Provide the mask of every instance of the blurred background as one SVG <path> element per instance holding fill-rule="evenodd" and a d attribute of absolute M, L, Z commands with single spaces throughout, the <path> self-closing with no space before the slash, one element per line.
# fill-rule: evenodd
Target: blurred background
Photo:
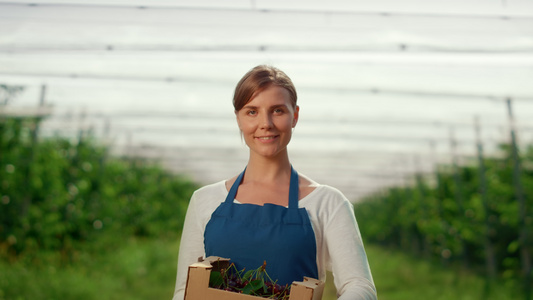
<path fill-rule="evenodd" d="M 289 149 L 294 168 L 317 181 L 337 187 L 353 202 L 364 238 L 380 299 L 434 298 L 439 299 L 531 299 L 533 152 L 533 2 L 524 0 L 476 1 L 377 0 L 373 1 L 290 1 L 230 0 L 226 1 L 136 0 L 125 1 L 38 0 L 32 1 L 0 1 L 0 198 L 0 254 L 2 258 L 0 281 L 0 299 L 63 299 L 124 298 L 136 299 L 171 298 L 179 236 L 190 193 L 198 186 L 231 177 L 245 168 L 248 152 L 238 133 L 231 103 L 233 88 L 242 75 L 257 64 L 272 64 L 290 75 L 299 92 L 300 118 Z M 48 274 L 54 281 L 37 281 L 37 274 Z"/>

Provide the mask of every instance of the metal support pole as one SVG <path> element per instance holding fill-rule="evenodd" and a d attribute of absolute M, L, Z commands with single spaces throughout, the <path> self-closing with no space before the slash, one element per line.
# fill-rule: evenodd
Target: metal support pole
<path fill-rule="evenodd" d="M 515 192 L 515 196 L 518 202 L 519 209 L 518 222 L 519 234 L 520 254 L 524 284 L 525 300 L 531 300 L 531 260 L 528 239 L 528 227 L 526 223 L 526 211 L 527 209 L 521 181 L 521 168 L 520 157 L 518 151 L 515 122 L 512 109 L 512 99 L 508 98 L 506 102 L 507 102 L 508 113 L 510 124 L 511 146 L 514 165 L 513 170 L 513 180 Z"/>
<path fill-rule="evenodd" d="M 442 176 L 438 161 L 435 158 L 436 146 L 434 141 L 431 141 L 430 145 L 433 159 L 435 166 L 436 192 L 437 210 L 437 214 L 442 227 L 447 233 L 449 227 L 444 217 L 444 208 L 443 203 L 444 199 L 443 184 L 441 176 Z M 442 236 L 438 241 L 441 247 L 441 262 L 445 267 L 449 261 L 449 256 L 444 255 L 444 251 L 448 248 L 446 236 L 442 234 Z"/>
<path fill-rule="evenodd" d="M 43 107 L 45 103 L 45 98 L 46 94 L 47 86 L 43 84 L 41 87 L 41 92 L 40 96 L 39 105 L 41 107 Z"/>
<path fill-rule="evenodd" d="M 450 148 L 452 160 L 453 174 L 454 181 L 455 185 L 455 189 L 454 194 L 457 206 L 458 214 L 458 218 L 461 218 L 461 223 L 469 221 L 463 216 L 465 216 L 465 212 L 463 202 L 463 194 L 461 176 L 460 178 L 459 170 L 457 154 L 457 140 L 455 139 L 453 126 L 450 129 Z M 461 246 L 461 254 L 463 263 L 463 267 L 467 268 L 469 266 L 468 259 L 468 253 L 466 245 L 461 233 L 461 229 L 457 227 L 457 237 Z"/>
<path fill-rule="evenodd" d="M 485 257 L 486 271 L 485 296 L 490 295 L 490 288 L 496 276 L 496 263 L 494 246 L 491 240 L 490 212 L 488 202 L 487 188 L 486 171 L 484 160 L 483 147 L 481 136 L 481 131 L 478 117 L 476 117 L 474 121 L 475 125 L 476 143 L 478 160 L 479 180 L 479 191 L 483 207 L 485 232 L 484 237 Z"/>

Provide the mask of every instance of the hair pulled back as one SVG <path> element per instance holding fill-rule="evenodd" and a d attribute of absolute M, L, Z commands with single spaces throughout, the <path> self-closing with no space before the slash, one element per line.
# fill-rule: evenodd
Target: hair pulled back
<path fill-rule="evenodd" d="M 272 66 L 266 65 L 258 65 L 245 74 L 238 83 L 235 89 L 233 100 L 233 105 L 236 111 L 240 110 L 260 92 L 273 85 L 279 86 L 286 89 L 289 93 L 292 106 L 295 108 L 297 101 L 297 94 L 294 85 L 289 77 L 282 71 Z"/>

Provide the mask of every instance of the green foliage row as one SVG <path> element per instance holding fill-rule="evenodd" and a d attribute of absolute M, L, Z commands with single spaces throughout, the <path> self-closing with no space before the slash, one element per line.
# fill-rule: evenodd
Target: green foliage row
<path fill-rule="evenodd" d="M 102 299 L 117 300 L 122 299 L 135 300 L 158 299 L 172 299 L 176 277 L 176 268 L 177 254 L 179 245 L 177 239 L 146 238 L 117 236 L 115 238 L 119 243 L 113 246 L 107 240 L 113 236 L 108 236 L 88 244 L 84 244 L 76 260 L 65 264 L 59 253 L 41 252 L 30 259 L 27 255 L 22 255 L 14 262 L 0 261 L 0 300 L 63 300 L 68 299 L 83 300 Z"/>
<path fill-rule="evenodd" d="M 420 259 L 419 255 L 382 247 L 367 243 L 365 246 L 377 291 L 379 300 L 407 300 L 420 299 L 443 300 L 513 300 L 522 299 L 519 285 L 515 282 L 502 280 L 494 281 L 488 286 L 484 277 L 471 271 L 452 265 L 444 267 L 438 262 Z M 338 299 L 334 298 L 323 298 L 323 300 L 330 299 Z"/>
<path fill-rule="evenodd" d="M 100 240 L 94 243 L 84 245 L 84 249 L 75 262 L 64 265 L 56 253 L 39 253 L 40 263 L 28 261 L 23 258 L 11 263 L 0 260 L 0 300 L 55 300 L 72 299 L 81 300 L 104 299 L 114 300 L 123 299 L 133 300 L 160 299 L 171 299 L 176 278 L 176 254 L 179 247 L 177 239 L 142 238 L 127 238 L 119 236 L 120 245 L 109 248 L 109 242 Z M 497 281 L 486 291 L 483 278 L 472 273 L 451 268 L 443 269 L 440 265 L 418 259 L 417 257 L 389 249 L 385 249 L 368 243 L 365 247 L 380 300 L 404 300 L 421 299 L 444 300 L 469 299 L 498 300 L 520 300 L 518 287 L 509 282 Z M 332 300 L 337 299 L 332 273 L 328 273 L 328 277 L 322 300 Z"/>
<path fill-rule="evenodd" d="M 525 200 L 525 208 L 520 207 L 513 178 L 514 164 L 511 147 L 502 145 L 502 156 L 483 159 L 464 166 L 439 166 L 437 173 L 424 177 L 418 174 L 411 185 L 390 188 L 369 197 L 356 205 L 356 213 L 363 236 L 370 242 L 396 247 L 421 256 L 440 260 L 444 263 L 457 262 L 463 266 L 486 274 L 490 277 L 500 276 L 512 280 L 520 278 L 523 267 L 520 252 L 522 245 L 519 238 L 521 232 L 528 232 L 528 239 L 522 243 L 531 245 L 533 230 L 532 206 L 533 202 L 533 147 L 529 147 L 521 157 L 521 167 L 519 173 L 521 192 Z M 525 222 L 521 225 L 519 215 L 526 212 Z"/>
<path fill-rule="evenodd" d="M 45 249 L 63 251 L 68 258 L 76 244 L 109 233 L 125 236 L 144 236 L 179 235 L 190 196 L 196 187 L 192 182 L 164 170 L 155 164 L 141 159 L 112 157 L 109 153 L 109 149 L 101 145 L 89 136 L 81 136 L 75 140 L 58 137 L 38 139 L 39 118 L 11 118 L 1 117 L 0 122 L 0 256 L 13 256 L 25 252 L 35 252 Z"/>

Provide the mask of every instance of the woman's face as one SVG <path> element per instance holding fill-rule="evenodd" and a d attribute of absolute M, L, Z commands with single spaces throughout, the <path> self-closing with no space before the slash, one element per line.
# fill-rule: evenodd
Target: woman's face
<path fill-rule="evenodd" d="M 292 136 L 292 128 L 294 128 L 297 122 L 299 113 L 299 107 L 293 108 L 290 99 L 289 93 L 286 89 L 272 84 L 271 86 L 260 92 L 240 110 L 236 112 L 237 122 L 246 143 L 252 153 L 265 157 L 274 158 L 281 154 L 286 152 L 286 148 Z"/>

